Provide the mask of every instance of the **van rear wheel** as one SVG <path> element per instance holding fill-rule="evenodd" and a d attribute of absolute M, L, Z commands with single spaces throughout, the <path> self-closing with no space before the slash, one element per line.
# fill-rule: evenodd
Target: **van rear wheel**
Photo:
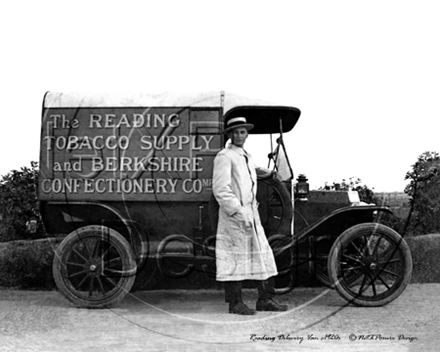
<path fill-rule="evenodd" d="M 135 280 L 136 270 L 136 264 L 133 251 L 126 239 L 116 231 L 108 227 L 97 225 L 90 225 L 75 230 L 64 239 L 56 250 L 53 265 L 53 274 L 56 285 L 61 293 L 78 307 L 93 308 L 103 308 L 118 304 L 129 292 Z"/>

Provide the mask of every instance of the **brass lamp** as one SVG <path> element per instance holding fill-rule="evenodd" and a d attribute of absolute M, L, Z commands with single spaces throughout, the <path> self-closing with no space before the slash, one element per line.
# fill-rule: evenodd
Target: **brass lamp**
<path fill-rule="evenodd" d="M 296 188 L 296 194 L 299 199 L 299 200 L 303 200 L 305 201 L 308 199 L 306 198 L 309 193 L 309 185 L 307 177 L 303 174 L 300 174 L 297 179 Z"/>

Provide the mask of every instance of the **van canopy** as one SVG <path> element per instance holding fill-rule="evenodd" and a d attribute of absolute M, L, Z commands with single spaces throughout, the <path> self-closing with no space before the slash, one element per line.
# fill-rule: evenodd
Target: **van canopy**
<path fill-rule="evenodd" d="M 293 107 L 277 105 L 262 100 L 245 97 L 230 93 L 212 91 L 203 93 L 195 92 L 190 92 L 181 93 L 167 92 L 155 94 L 124 92 L 97 93 L 93 92 L 47 92 L 44 97 L 43 108 L 80 108 L 127 107 L 223 107 L 223 116 L 245 116 L 248 122 L 254 124 L 255 128 L 249 133 L 258 134 L 279 133 L 282 126 L 282 132 L 288 132 L 294 127 L 300 116 L 300 110 Z"/>
<path fill-rule="evenodd" d="M 252 123 L 255 127 L 248 133 L 253 134 L 269 134 L 283 132 L 288 132 L 293 129 L 299 118 L 300 114 L 300 110 L 294 107 L 278 106 L 237 106 L 226 113 L 225 116 L 236 117 L 241 116 L 246 118 L 247 122 Z"/>

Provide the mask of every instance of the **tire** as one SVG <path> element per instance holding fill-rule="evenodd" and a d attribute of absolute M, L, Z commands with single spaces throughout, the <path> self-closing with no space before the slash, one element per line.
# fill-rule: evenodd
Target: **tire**
<path fill-rule="evenodd" d="M 336 290 L 341 296 L 349 302 L 359 306 L 372 307 L 382 306 L 389 303 L 398 297 L 405 289 L 411 279 L 412 271 L 412 259 L 410 250 L 404 239 L 396 232 L 390 228 L 376 223 L 366 223 L 353 226 L 345 231 L 336 239 L 330 251 L 328 263 L 328 272 Z"/>
<path fill-rule="evenodd" d="M 280 180 L 272 178 L 266 179 L 258 179 L 257 192 L 257 201 L 259 204 L 259 212 L 261 222 L 267 237 L 280 234 L 285 235 L 291 235 L 292 207 L 292 201 L 289 193 L 284 184 Z"/>
<path fill-rule="evenodd" d="M 194 254 L 192 253 L 193 245 L 192 241 L 188 237 L 178 234 L 168 236 L 161 242 L 157 249 L 156 258 L 157 265 L 160 272 L 166 276 L 173 278 L 183 278 L 191 274 L 196 266 L 192 262 L 194 258 Z M 173 242 L 182 243 L 183 247 L 173 250 Z M 170 243 L 171 252 L 167 252 L 167 247 Z M 182 253 L 182 248 L 186 249 Z"/>
<path fill-rule="evenodd" d="M 90 225 L 78 229 L 69 234 L 61 243 L 55 253 L 53 265 L 53 276 L 59 291 L 76 306 L 86 308 L 103 308 L 116 305 L 128 294 L 135 280 L 136 268 L 134 253 L 126 239 L 116 231 L 107 227 L 98 225 Z"/>

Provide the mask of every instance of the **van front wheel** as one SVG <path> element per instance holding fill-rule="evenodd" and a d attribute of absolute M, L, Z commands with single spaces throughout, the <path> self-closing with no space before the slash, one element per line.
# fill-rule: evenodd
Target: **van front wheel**
<path fill-rule="evenodd" d="M 395 299 L 403 292 L 410 280 L 412 272 L 412 261 L 410 249 L 404 239 L 396 232 L 390 228 L 376 223 L 365 223 L 356 225 L 346 230 L 334 243 L 330 251 L 328 263 L 328 272 L 337 292 L 349 302 L 360 306 L 371 307 L 382 306 L 389 303 Z"/>

